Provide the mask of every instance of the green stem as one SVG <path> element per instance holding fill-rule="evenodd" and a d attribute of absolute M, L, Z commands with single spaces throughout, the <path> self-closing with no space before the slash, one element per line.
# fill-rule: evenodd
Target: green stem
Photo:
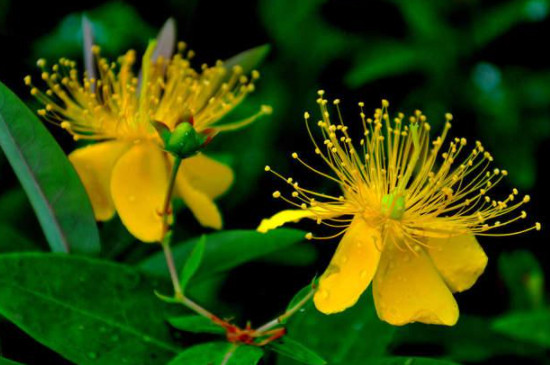
<path fill-rule="evenodd" d="M 180 303 L 199 314 L 208 318 L 213 319 L 217 317 L 184 295 L 182 290 L 174 260 L 173 254 L 171 248 L 171 240 L 169 219 L 170 215 L 170 205 L 173 192 L 178 171 L 181 165 L 182 159 L 177 156 L 174 161 L 168 187 L 163 209 L 162 226 L 162 236 L 160 242 L 162 246 L 166 262 L 170 275 L 174 290 L 175 297 Z"/>
<path fill-rule="evenodd" d="M 293 315 L 299 310 L 306 304 L 307 304 L 314 294 L 316 290 L 312 288 L 312 290 L 303 298 L 295 305 L 280 316 L 276 318 L 257 328 L 256 332 L 265 332 L 281 324 Z"/>

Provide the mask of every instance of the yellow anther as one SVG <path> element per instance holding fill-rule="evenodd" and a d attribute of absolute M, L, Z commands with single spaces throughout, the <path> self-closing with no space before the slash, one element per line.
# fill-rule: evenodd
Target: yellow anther
<path fill-rule="evenodd" d="M 292 197 L 297 198 L 299 194 L 299 193 L 295 191 L 291 193 Z"/>
<path fill-rule="evenodd" d="M 525 219 L 527 217 L 527 213 L 525 211 L 521 211 L 520 217 L 523 219 Z"/>
<path fill-rule="evenodd" d="M 535 224 L 535 229 L 538 231 L 542 230 L 541 229 L 541 223 L 537 222 Z"/>
<path fill-rule="evenodd" d="M 309 119 L 310 118 L 310 114 L 306 111 L 305 113 L 304 111 L 304 117 L 305 119 Z M 321 121 L 317 124 L 320 125 L 319 123 L 321 123 Z"/>
<path fill-rule="evenodd" d="M 528 203 L 530 201 L 530 197 L 529 195 L 525 195 L 523 199 L 523 203 Z"/>
<path fill-rule="evenodd" d="M 334 105 L 338 105 L 340 103 L 340 99 L 335 99 L 333 102 Z"/>
<path fill-rule="evenodd" d="M 297 159 L 298 157 L 298 155 L 295 151 L 293 154 L 292 152 L 292 157 L 293 159 Z"/>
<path fill-rule="evenodd" d="M 389 107 L 389 101 L 385 99 L 382 99 L 382 107 L 386 108 Z"/>
<path fill-rule="evenodd" d="M 264 171 L 269 172 L 271 169 L 269 165 L 267 165 L 264 167 Z"/>
<path fill-rule="evenodd" d="M 453 120 L 453 115 L 450 113 L 446 113 L 445 116 L 446 121 L 450 121 Z"/>
<path fill-rule="evenodd" d="M 307 240 L 311 240 L 313 238 L 313 234 L 310 232 L 308 232 L 305 236 L 305 237 Z"/>
<path fill-rule="evenodd" d="M 274 197 L 272 198 L 279 198 L 281 195 L 280 191 L 277 191 L 273 192 L 272 196 Z"/>
<path fill-rule="evenodd" d="M 42 58 L 37 60 L 37 66 L 41 68 L 45 67 L 46 65 L 46 60 Z"/>

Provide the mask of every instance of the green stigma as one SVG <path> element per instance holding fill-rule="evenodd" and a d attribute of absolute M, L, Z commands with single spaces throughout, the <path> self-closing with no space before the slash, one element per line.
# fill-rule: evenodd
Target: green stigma
<path fill-rule="evenodd" d="M 405 197 L 401 194 L 391 193 L 383 196 L 381 204 L 381 210 L 384 215 L 388 216 L 393 219 L 397 220 L 401 219 L 405 211 Z"/>
<path fill-rule="evenodd" d="M 198 133 L 190 123 L 185 122 L 178 124 L 174 130 L 170 131 L 167 126 L 159 122 L 153 122 L 153 125 L 159 134 L 164 143 L 164 148 L 177 157 L 184 159 L 198 153 L 203 146 L 207 139 L 205 135 Z"/>

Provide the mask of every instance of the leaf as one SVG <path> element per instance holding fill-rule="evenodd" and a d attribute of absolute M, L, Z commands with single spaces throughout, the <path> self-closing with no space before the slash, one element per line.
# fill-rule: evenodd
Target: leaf
<path fill-rule="evenodd" d="M 443 352 L 451 359 L 455 361 L 473 363 L 479 363 L 496 356 L 522 356 L 531 357 L 545 354 L 541 349 L 529 344 L 519 342 L 497 334 L 491 328 L 490 320 L 480 317 L 462 315 L 456 326 L 451 327 L 435 326 L 420 324 L 411 324 L 399 329 L 392 344 L 393 346 L 410 348 L 415 345 L 420 347 L 438 344 L 443 347 Z"/>
<path fill-rule="evenodd" d="M 233 349 L 233 344 L 225 342 L 211 342 L 190 347 L 182 352 L 168 363 L 167 365 L 191 365 L 220 364 L 228 352 Z M 263 355 L 263 351 L 257 347 L 243 345 L 236 348 L 226 365 L 253 365 L 257 364 Z"/>
<path fill-rule="evenodd" d="M 305 364 L 314 365 L 323 365 L 328 363 L 317 354 L 300 343 L 285 336 L 282 340 L 273 342 L 268 345 L 268 348 L 280 354 L 288 357 Z"/>
<path fill-rule="evenodd" d="M 1 357 L 0 358 L 0 365 L 24 365 L 24 364 L 11 360 Z"/>
<path fill-rule="evenodd" d="M 541 310 L 541 311 L 513 313 L 502 316 L 493 321 L 492 325 L 492 329 L 513 339 L 530 343 L 545 347 L 546 348 L 550 348 L 550 310 Z"/>
<path fill-rule="evenodd" d="M 392 340 L 395 328 L 379 319 L 374 307 L 371 290 L 367 290 L 360 299 L 357 304 L 344 312 L 327 316 L 317 311 L 311 302 L 293 316 L 289 319 L 287 328 L 289 333 L 296 339 L 321 356 L 331 365 L 365 363 L 366 358 L 381 356 L 386 354 L 386 350 Z M 276 364 L 282 365 L 288 363 L 281 357 Z"/>
<path fill-rule="evenodd" d="M 164 363 L 179 351 L 171 341 L 168 327 L 163 318 L 168 315 L 166 306 L 153 295 L 154 286 L 133 268 L 83 257 L 54 254 L 32 253 L 0 255 L 0 313 L 36 340 L 74 362 L 80 364 L 141 364 Z"/>
<path fill-rule="evenodd" d="M 318 282 L 317 277 L 315 277 L 310 284 L 301 289 L 291 300 L 288 305 L 286 310 L 288 311 L 292 308 L 294 307 L 314 290 L 318 284 Z"/>
<path fill-rule="evenodd" d="M 188 315 L 186 316 L 172 317 L 167 320 L 173 327 L 183 331 L 197 333 L 225 334 L 225 329 L 220 326 L 215 324 L 209 319 L 205 317 L 198 315 Z"/>
<path fill-rule="evenodd" d="M 207 278 L 221 272 L 226 271 L 245 263 L 270 254 L 276 251 L 302 241 L 305 233 L 299 230 L 282 228 L 264 234 L 251 230 L 229 230 L 205 235 L 208 244 L 205 249 L 201 266 L 195 276 L 197 280 Z M 140 262 L 139 267 L 143 272 L 156 277 L 167 277 L 166 263 L 163 254 L 159 252 Z M 177 266 L 185 262 L 191 254 L 191 250 L 197 243 L 200 238 L 196 238 L 173 246 L 173 252 L 175 260 Z"/>
<path fill-rule="evenodd" d="M 0 82 L 0 144 L 31 202 L 52 251 L 59 252 L 70 252 L 93 255 L 98 254 L 100 250 L 99 235 L 91 205 L 78 176 L 62 150 L 35 115 L 4 85 Z"/>
<path fill-rule="evenodd" d="M 538 260 L 530 251 L 516 251 L 514 252 L 504 253 L 499 257 L 498 264 L 499 273 L 506 284 L 510 294 L 510 298 L 511 308 L 515 310 L 522 310 L 539 309 L 544 306 L 544 296 L 545 292 L 544 287 L 544 273 Z"/>
<path fill-rule="evenodd" d="M 238 65 L 242 67 L 244 75 L 245 74 L 249 73 L 261 64 L 268 54 L 271 48 L 269 44 L 263 44 L 265 45 L 258 46 L 242 52 L 228 59 L 224 62 L 224 66 L 230 71 L 234 66 Z"/>
<path fill-rule="evenodd" d="M 369 359 L 369 365 L 457 365 L 459 364 L 451 361 L 436 359 L 420 357 L 386 357 L 384 358 Z"/>
<path fill-rule="evenodd" d="M 2 224 L 0 224 L 0 253 L 27 251 L 41 251 L 41 248 L 36 245 L 31 241 L 10 226 Z"/>
<path fill-rule="evenodd" d="M 180 286 L 183 293 L 185 293 L 185 290 L 189 281 L 199 268 L 204 254 L 206 238 L 204 234 L 200 239 L 195 245 L 189 257 L 186 261 L 181 273 L 180 278 Z"/>

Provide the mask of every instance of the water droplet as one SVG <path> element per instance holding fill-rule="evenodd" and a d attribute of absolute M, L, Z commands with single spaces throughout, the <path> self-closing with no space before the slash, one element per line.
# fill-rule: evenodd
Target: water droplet
<path fill-rule="evenodd" d="M 319 294 L 322 299 L 327 299 L 329 296 L 329 292 L 325 290 L 321 290 L 320 289 Z"/>

